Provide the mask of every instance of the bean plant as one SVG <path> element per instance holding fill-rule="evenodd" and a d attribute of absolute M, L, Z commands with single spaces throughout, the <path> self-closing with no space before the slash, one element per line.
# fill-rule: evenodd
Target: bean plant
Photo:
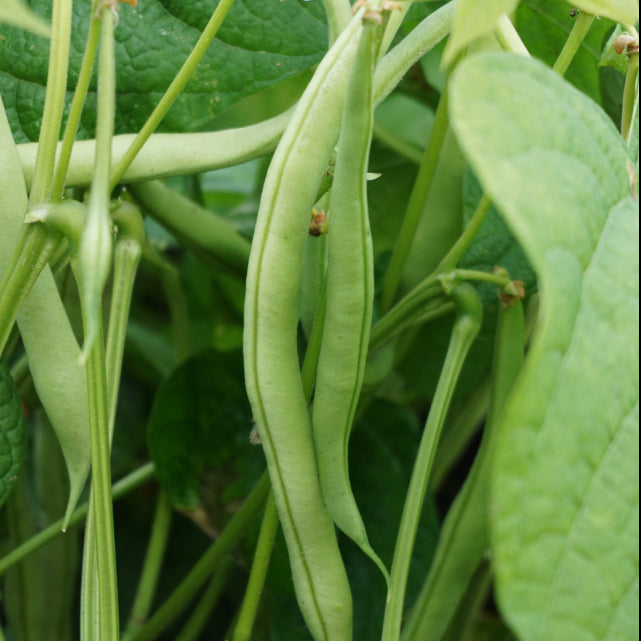
<path fill-rule="evenodd" d="M 639 68 L 638 3 L 633 0 L 459 0 L 420 2 L 385 0 L 0 0 L 0 640 L 15 641 L 375 641 L 633 641 L 638 638 L 638 278 Z"/>

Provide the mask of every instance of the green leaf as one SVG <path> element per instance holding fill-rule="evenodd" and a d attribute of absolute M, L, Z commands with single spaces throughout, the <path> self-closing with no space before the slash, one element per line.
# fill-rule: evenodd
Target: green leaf
<path fill-rule="evenodd" d="M 496 208 L 492 205 L 481 228 L 459 263 L 459 268 L 491 272 L 496 265 L 505 268 L 509 273 L 512 280 L 522 280 L 527 295 L 536 291 L 536 277 L 521 247 L 510 231 Z M 463 185 L 464 223 L 468 223 L 477 207 L 484 191 L 472 172 L 467 171 Z M 497 286 L 486 283 L 479 283 L 478 289 L 485 305 L 497 301 Z"/>
<path fill-rule="evenodd" d="M 162 130 L 175 132 L 197 130 L 207 124 L 216 114 L 245 97 L 288 78 L 318 62 L 327 47 L 327 32 L 321 2 L 265 2 L 261 0 L 237 0 L 185 91 L 163 121 Z M 217 5 L 217 0 L 186 2 L 179 0 L 144 0 L 135 9 L 122 4 L 119 23 L 116 29 L 117 93 L 116 134 L 138 131 L 183 63 Z M 12 130 L 18 143 L 38 139 L 47 76 L 48 42 L 14 28 L 0 26 L 0 91 L 6 104 Z M 74 2 L 72 51 L 70 60 L 68 102 L 75 87 L 91 13 L 91 2 Z M 96 87 L 94 78 L 87 99 L 79 133 L 80 137 L 92 137 L 95 125 Z M 32 0 L 31 8 L 44 18 L 50 19 L 51 0 Z"/>
<path fill-rule="evenodd" d="M 459 0 L 456 6 L 452 31 L 444 52 L 443 63 L 449 64 L 460 51 L 477 38 L 493 30 L 500 16 L 513 11 L 518 4 L 518 0 Z"/>
<path fill-rule="evenodd" d="M 627 25 L 634 25 L 639 19 L 639 5 L 637 0 L 573 0 L 573 4 L 580 9 L 601 17 L 607 17 Z"/>
<path fill-rule="evenodd" d="M 504 414 L 495 454 L 491 523 L 498 598 L 502 612 L 522 641 L 631 640 L 638 637 L 638 224 L 638 200 L 629 198 L 629 160 L 625 144 L 604 111 L 539 62 L 513 56 L 481 55 L 463 63 L 453 79 L 450 116 L 475 173 L 521 243 L 539 277 L 541 311 L 537 333 Z"/>
<path fill-rule="evenodd" d="M 0 359 L 0 506 L 5 503 L 13 487 L 22 463 L 24 446 L 24 423 L 22 411 L 13 380 L 5 363 Z"/>
<path fill-rule="evenodd" d="M 190 511 L 197 510 L 207 521 L 205 525 L 212 527 L 217 525 L 220 507 L 233 499 L 242 498 L 261 474 L 263 463 L 262 450 L 250 444 L 251 414 L 244 390 L 242 357 L 239 351 L 224 354 L 208 349 L 191 358 L 176 369 L 161 386 L 156 396 L 149 421 L 148 441 L 151 456 L 156 466 L 158 480 L 174 506 Z"/>
<path fill-rule="evenodd" d="M 45 37 L 50 37 L 50 26 L 43 20 L 31 11 L 24 3 L 19 0 L 0 0 L 0 23 L 8 24 L 29 31 L 38 36 Z"/>

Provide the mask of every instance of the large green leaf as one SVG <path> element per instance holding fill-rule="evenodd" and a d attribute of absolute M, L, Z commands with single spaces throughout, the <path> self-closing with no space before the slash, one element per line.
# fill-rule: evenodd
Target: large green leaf
<path fill-rule="evenodd" d="M 326 48 L 327 32 L 321 3 L 292 0 L 285 2 L 265 2 L 261 0 L 236 0 L 217 36 L 181 97 L 167 115 L 161 128 L 166 131 L 192 131 L 202 127 L 216 114 L 243 98 L 306 69 L 318 61 Z M 117 133 L 135 132 L 139 129 L 187 57 L 218 3 L 218 0 L 144 0 L 134 9 L 123 4 L 116 30 L 117 90 Z M 0 89 L 17 142 L 35 141 L 38 137 L 45 92 L 49 41 L 14 28 L 0 25 Z M 74 88 L 84 48 L 91 11 L 91 2 L 74 2 L 72 52 L 70 62 L 68 100 Z M 96 87 L 95 76 L 86 103 L 79 134 L 91 138 L 95 124 Z M 48 21 L 51 13 L 51 0 L 31 0 L 32 9 Z"/>
<path fill-rule="evenodd" d="M 460 141 L 476 173 L 525 250 L 539 278 L 541 313 L 535 338 L 504 415 L 496 450 L 492 486 L 492 541 L 500 609 L 523 641 L 632 641 L 638 637 L 638 243 L 637 199 L 630 198 L 629 160 L 625 144 L 604 111 L 539 62 L 508 55 L 482 55 L 465 62 L 457 72 L 452 86 L 451 116 Z"/>

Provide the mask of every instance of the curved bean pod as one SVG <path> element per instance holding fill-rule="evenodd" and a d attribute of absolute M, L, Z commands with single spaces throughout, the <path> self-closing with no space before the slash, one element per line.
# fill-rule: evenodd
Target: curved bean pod
<path fill-rule="evenodd" d="M 315 641 L 350 641 L 352 617 L 351 592 L 338 547 L 333 523 L 322 498 L 312 439 L 310 419 L 304 395 L 297 348 L 298 307 L 303 251 L 308 231 L 310 212 L 339 133 L 344 98 L 361 25 L 360 11 L 343 32 L 320 64 L 302 97 L 277 149 L 266 177 L 249 261 L 245 307 L 244 359 L 247 391 L 267 460 L 275 500 L 288 548 L 295 590 L 302 613 Z"/>
<path fill-rule="evenodd" d="M 370 330 L 374 297 L 374 276 L 373 253 L 367 205 L 366 177 L 373 123 L 373 77 L 375 52 L 375 24 L 367 21 L 360 39 L 346 100 L 329 207 L 328 262 L 325 318 L 316 379 L 316 387 L 312 416 L 313 433 L 323 498 L 336 525 L 359 545 L 364 552 L 379 566 L 389 585 L 389 574 L 381 561 L 370 546 L 364 525 L 351 489 L 348 468 L 348 441 L 363 380 Z"/>
<path fill-rule="evenodd" d="M 60 297 L 50 268 L 46 265 L 22 305 L 18 314 L 17 321 L 29 362 L 29 366 L 37 393 L 53 426 L 61 446 L 70 480 L 70 492 L 65 518 L 65 528 L 86 481 L 90 465 L 90 449 L 89 434 L 86 428 L 88 421 L 87 389 L 85 369 L 77 364 L 80 350 Z M 27 194 L 10 128 L 0 101 L 0 231 L 0 274 L 6 267 L 6 261 L 18 237 L 27 205 Z"/>

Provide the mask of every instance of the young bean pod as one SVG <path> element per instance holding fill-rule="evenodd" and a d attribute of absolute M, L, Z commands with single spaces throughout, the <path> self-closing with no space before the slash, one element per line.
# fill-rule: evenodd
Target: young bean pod
<path fill-rule="evenodd" d="M 328 260 L 325 315 L 316 380 L 316 387 L 312 416 L 313 432 L 323 498 L 336 525 L 359 545 L 364 552 L 377 563 L 389 584 L 389 574 L 369 543 L 365 528 L 350 486 L 348 467 L 348 442 L 362 384 L 370 332 L 374 295 L 374 277 L 373 254 L 367 204 L 366 177 L 373 123 L 373 79 L 375 52 L 375 23 L 367 20 L 360 38 L 345 105 L 329 207 Z"/>
<path fill-rule="evenodd" d="M 322 499 L 312 439 L 309 413 L 303 390 L 297 347 L 298 308 L 303 250 L 308 232 L 309 215 L 339 133 L 344 100 L 361 24 L 361 11 L 345 29 L 322 61 L 303 95 L 276 151 L 265 181 L 249 263 L 245 307 L 244 359 L 247 391 L 267 461 L 275 500 L 288 548 L 295 590 L 302 613 L 315 641 L 349 641 L 351 637 L 352 615 L 351 595 L 332 520 Z"/>

